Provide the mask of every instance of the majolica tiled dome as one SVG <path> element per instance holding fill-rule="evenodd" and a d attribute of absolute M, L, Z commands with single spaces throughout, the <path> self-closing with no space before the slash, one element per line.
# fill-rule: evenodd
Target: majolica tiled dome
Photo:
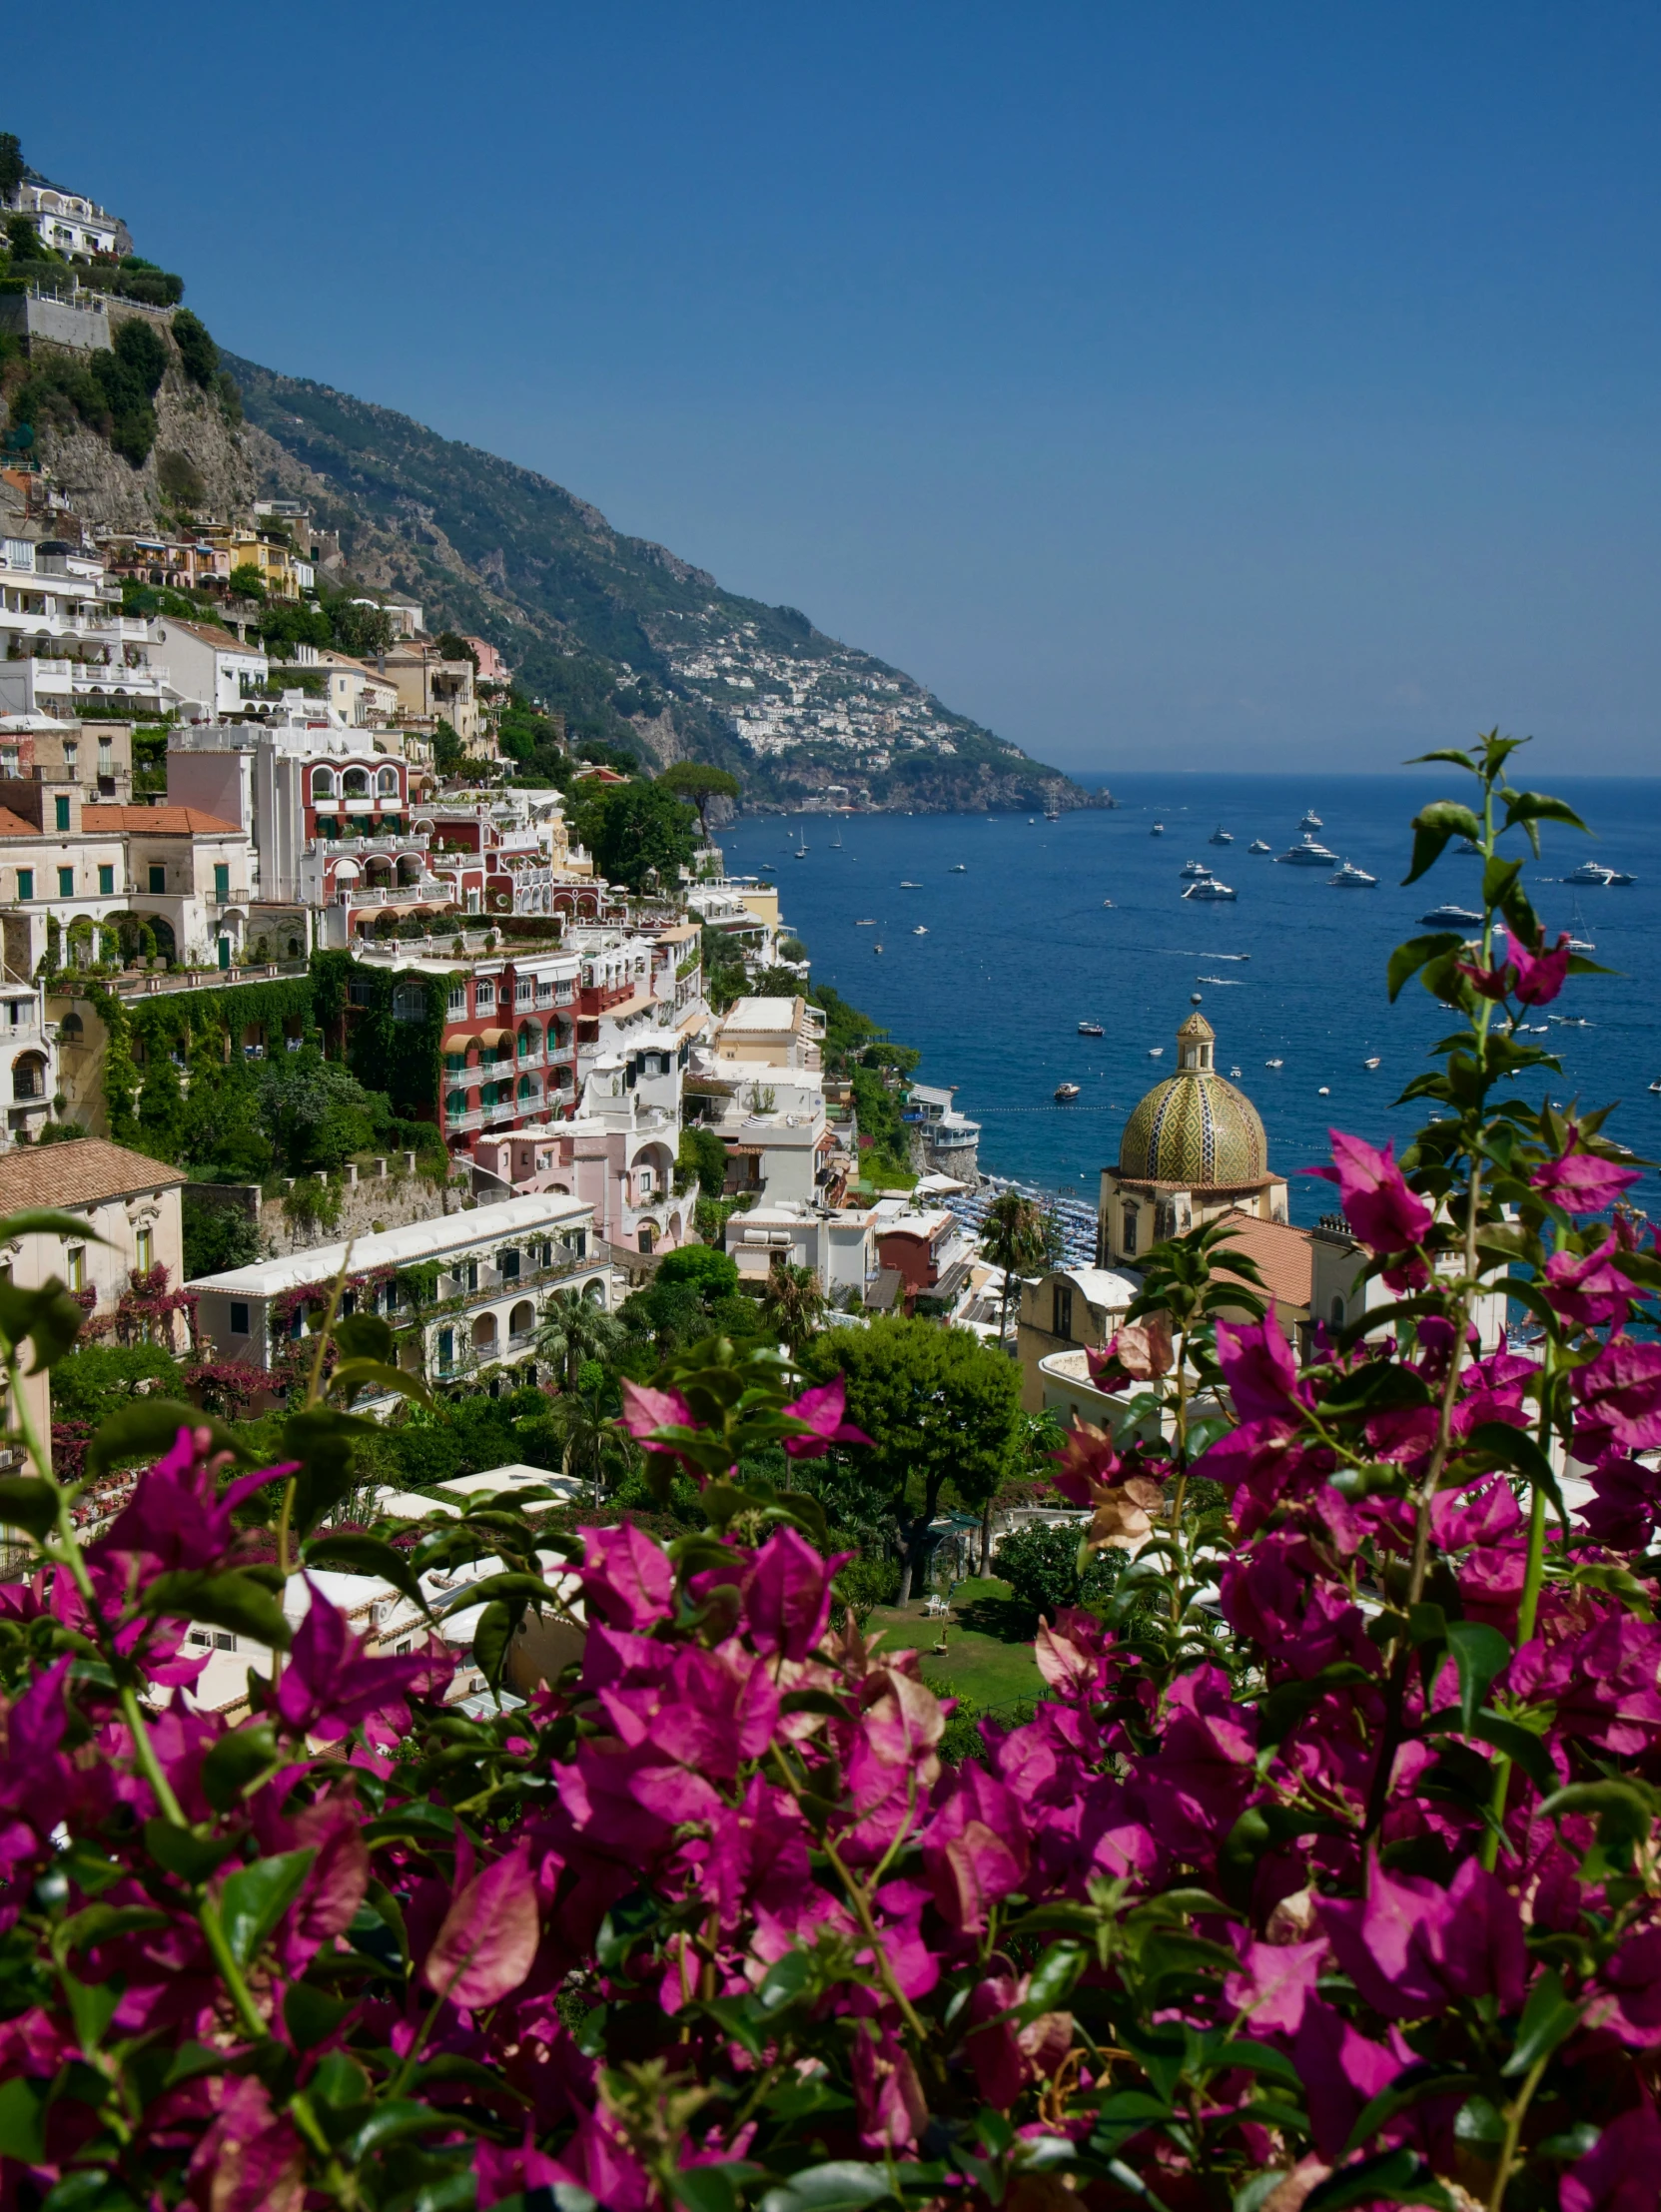
<path fill-rule="evenodd" d="M 1160 1182 L 1197 1190 L 1210 1186 L 1233 1187 L 1261 1181 L 1268 1173 L 1266 1139 L 1261 1119 L 1246 1096 L 1215 1073 L 1213 1065 L 1214 1031 L 1199 1012 L 1197 999 L 1194 1011 L 1178 1032 L 1179 1064 L 1177 1072 L 1150 1092 L 1133 1111 L 1123 1134 L 1118 1172 L 1128 1180 Z"/>

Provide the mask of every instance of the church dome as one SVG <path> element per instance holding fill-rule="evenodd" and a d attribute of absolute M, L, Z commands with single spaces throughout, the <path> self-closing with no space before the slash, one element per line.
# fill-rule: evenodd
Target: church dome
<path fill-rule="evenodd" d="M 1214 1031 L 1198 1010 L 1198 998 L 1194 1011 L 1178 1032 L 1179 1062 L 1177 1072 L 1147 1093 L 1126 1123 L 1117 1170 L 1124 1179 L 1171 1184 L 1194 1190 L 1261 1183 L 1268 1175 L 1266 1136 L 1258 1113 L 1242 1092 L 1216 1074 L 1213 1064 Z"/>

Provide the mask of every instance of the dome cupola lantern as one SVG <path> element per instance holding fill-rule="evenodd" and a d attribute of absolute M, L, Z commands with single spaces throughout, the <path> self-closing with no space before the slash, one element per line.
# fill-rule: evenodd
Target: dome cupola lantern
<path fill-rule="evenodd" d="M 1098 1242 L 1099 1265 L 1134 1260 L 1153 1243 L 1237 1208 L 1266 1219 L 1287 1219 L 1285 1181 L 1270 1173 L 1264 1124 L 1248 1099 L 1215 1070 L 1216 1035 L 1195 994 L 1190 1014 L 1177 1032 L 1177 1069 L 1143 1098 L 1125 1124 L 1117 1164 L 1103 1169 Z"/>

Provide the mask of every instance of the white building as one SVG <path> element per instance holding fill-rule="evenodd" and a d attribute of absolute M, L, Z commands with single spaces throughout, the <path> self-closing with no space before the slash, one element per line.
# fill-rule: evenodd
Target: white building
<path fill-rule="evenodd" d="M 730 1218 L 725 1242 L 746 1287 L 762 1288 L 776 1263 L 810 1267 L 826 1295 L 833 1298 L 856 1292 L 863 1302 L 880 1269 L 875 1234 L 878 1217 L 876 1208 L 849 1207 L 826 1211 L 802 1204 L 765 1204 Z"/>
<path fill-rule="evenodd" d="M 252 646 L 221 626 L 168 616 L 154 624 L 155 642 L 164 649 L 174 693 L 189 720 L 213 720 L 242 713 L 252 691 L 267 684 L 271 667 L 264 648 Z"/>
<path fill-rule="evenodd" d="M 552 1289 L 574 1289 L 608 1307 L 610 1299 L 610 1263 L 595 1246 L 591 1208 L 579 1199 L 552 1192 L 513 1199 L 201 1278 L 189 1285 L 200 1296 L 199 1328 L 216 1345 L 219 1357 L 271 1372 L 283 1343 L 302 1340 L 322 1314 L 294 1301 L 293 1292 L 333 1280 L 351 1261 L 346 1295 L 353 1311 L 378 1311 L 399 1331 L 398 1363 L 437 1382 L 462 1378 L 486 1368 L 529 1362 L 541 1305 Z"/>
<path fill-rule="evenodd" d="M 5 214 L 23 214 L 32 220 L 44 244 L 73 260 L 90 261 L 95 257 L 124 255 L 132 251 L 132 240 L 125 224 L 89 197 L 56 185 L 27 166 L 21 181 L 3 201 Z"/>
<path fill-rule="evenodd" d="M 133 719 L 158 719 L 179 704 L 164 648 L 151 621 L 122 614 L 120 585 L 106 580 L 103 561 L 65 540 L 0 539 L 0 715 L 75 718 L 85 708 L 130 714 Z"/>

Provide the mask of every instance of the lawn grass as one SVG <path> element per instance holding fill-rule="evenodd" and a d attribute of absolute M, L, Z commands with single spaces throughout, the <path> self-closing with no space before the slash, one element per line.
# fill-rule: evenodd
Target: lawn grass
<path fill-rule="evenodd" d="M 883 1628 L 886 1649 L 920 1649 L 923 1678 L 938 1692 L 963 1696 L 982 1712 L 1002 1714 L 1035 1702 L 1045 1689 L 1033 1653 L 1031 1616 L 1015 1603 L 1009 1585 L 994 1578 L 976 1578 L 955 1587 L 949 1620 L 928 1619 L 920 1599 L 900 1606 L 874 1608 L 866 1624 L 867 1633 Z M 943 1634 L 948 1650 L 939 1656 L 932 1649 Z"/>

